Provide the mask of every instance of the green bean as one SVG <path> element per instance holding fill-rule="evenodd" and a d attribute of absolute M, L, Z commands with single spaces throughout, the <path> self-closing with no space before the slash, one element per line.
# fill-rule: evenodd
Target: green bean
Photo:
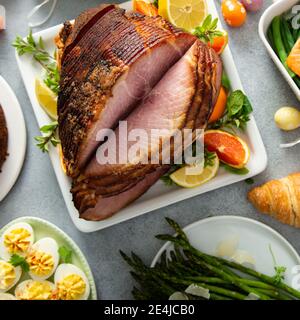
<path fill-rule="evenodd" d="M 295 43 L 297 41 L 298 37 L 298 30 L 297 29 L 293 29 L 292 33 Z"/>
<path fill-rule="evenodd" d="M 281 18 L 278 16 L 274 18 L 272 22 L 272 28 L 274 40 L 275 48 L 278 55 L 282 63 L 285 67 L 291 77 L 294 77 L 295 75 L 288 67 L 286 63 L 287 55 L 282 39 L 281 34 Z"/>
<path fill-rule="evenodd" d="M 300 77 L 299 76 L 295 76 L 293 79 L 298 87 L 300 88 Z"/>
<path fill-rule="evenodd" d="M 283 40 L 287 53 L 289 54 L 293 47 L 294 47 L 295 41 L 291 32 L 287 21 L 283 18 L 282 20 L 281 18 L 281 25 L 282 27 L 281 32 Z"/>
<path fill-rule="evenodd" d="M 267 37 L 271 46 L 273 49 L 275 48 L 273 36 L 272 29 L 273 28 L 269 27 L 267 33 Z"/>

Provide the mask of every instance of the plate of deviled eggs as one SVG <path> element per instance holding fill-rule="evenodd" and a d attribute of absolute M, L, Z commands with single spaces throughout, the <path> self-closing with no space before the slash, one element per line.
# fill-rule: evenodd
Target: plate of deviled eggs
<path fill-rule="evenodd" d="M 51 223 L 35 217 L 23 217 L 12 221 L 0 230 L 0 300 L 96 300 L 97 296 L 95 282 L 89 265 L 80 249 L 70 237 L 60 229 Z"/>

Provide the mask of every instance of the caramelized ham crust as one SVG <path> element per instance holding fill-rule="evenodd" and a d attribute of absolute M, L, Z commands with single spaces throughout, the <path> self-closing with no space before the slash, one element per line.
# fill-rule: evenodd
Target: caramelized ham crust
<path fill-rule="evenodd" d="M 8 141 L 8 129 L 7 131 L 5 116 L 2 108 L 0 104 L 0 173 L 3 164 L 6 159 L 7 155 Z"/>

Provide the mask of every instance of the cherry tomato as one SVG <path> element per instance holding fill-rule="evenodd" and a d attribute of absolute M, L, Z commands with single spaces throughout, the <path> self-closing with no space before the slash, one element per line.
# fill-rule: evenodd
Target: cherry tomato
<path fill-rule="evenodd" d="M 222 36 L 218 36 L 213 38 L 212 43 L 208 42 L 208 45 L 213 48 L 216 52 L 216 53 L 220 55 L 224 50 L 226 47 L 228 43 L 228 33 L 225 31 L 223 31 L 223 35 Z"/>
<path fill-rule="evenodd" d="M 247 16 L 246 10 L 242 3 L 236 0 L 223 0 L 222 3 L 222 13 L 225 20 L 228 25 L 232 27 L 239 27 L 243 25 L 245 23 Z"/>

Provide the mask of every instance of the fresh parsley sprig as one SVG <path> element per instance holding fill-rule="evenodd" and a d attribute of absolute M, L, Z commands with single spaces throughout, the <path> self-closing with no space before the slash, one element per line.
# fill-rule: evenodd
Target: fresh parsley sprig
<path fill-rule="evenodd" d="M 226 128 L 234 131 L 234 128 L 239 128 L 237 129 L 245 130 L 247 123 L 250 119 L 250 115 L 253 110 L 252 106 L 249 100 L 245 94 L 240 90 L 236 90 L 231 93 L 228 97 L 226 109 L 224 116 L 220 119 L 214 123 L 209 126 L 213 129 Z"/>
<path fill-rule="evenodd" d="M 45 69 L 46 75 L 44 81 L 47 86 L 55 93 L 58 94 L 59 88 L 59 82 L 60 78 L 59 73 L 56 62 L 55 57 L 53 57 L 45 50 L 45 46 L 42 38 L 39 39 L 37 43 L 33 37 L 31 29 L 28 35 L 25 40 L 18 35 L 12 45 L 16 48 L 18 55 L 31 54 L 36 61 Z"/>
<path fill-rule="evenodd" d="M 24 272 L 29 272 L 29 265 L 24 257 L 21 256 L 16 254 L 13 254 L 10 259 L 9 262 L 10 263 L 15 267 L 20 266 Z"/>
<path fill-rule="evenodd" d="M 208 166 L 213 166 L 215 158 L 216 158 L 216 154 L 213 152 L 209 152 L 206 148 L 204 151 L 204 168 L 206 168 Z"/>
<path fill-rule="evenodd" d="M 212 42 L 215 37 L 221 36 L 223 35 L 222 31 L 217 30 L 218 20 L 218 18 L 212 19 L 212 15 L 210 13 L 205 19 L 201 26 L 196 27 L 194 33 L 194 35 L 204 42 Z"/>
<path fill-rule="evenodd" d="M 56 132 L 58 127 L 58 123 L 56 120 L 48 125 L 46 125 L 40 128 L 40 131 L 44 134 L 41 136 L 36 136 L 35 139 L 38 142 L 37 145 L 42 151 L 43 152 L 48 152 L 49 150 L 49 143 L 50 143 L 55 147 L 60 143 L 59 139 L 57 137 Z"/>

